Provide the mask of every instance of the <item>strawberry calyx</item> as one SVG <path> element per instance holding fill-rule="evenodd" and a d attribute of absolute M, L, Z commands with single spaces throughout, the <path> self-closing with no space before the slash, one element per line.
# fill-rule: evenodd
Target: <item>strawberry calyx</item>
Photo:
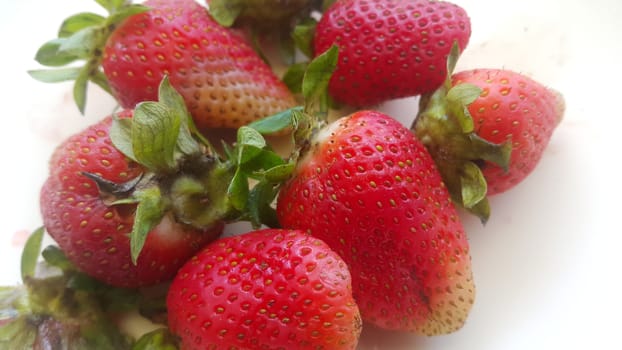
<path fill-rule="evenodd" d="M 424 144 L 433 158 L 454 202 L 463 207 L 480 218 L 484 224 L 490 216 L 490 208 L 487 198 L 487 184 L 481 168 L 486 162 L 491 162 L 505 169 L 508 169 L 512 147 L 509 141 L 501 143 L 492 143 L 478 136 L 475 131 L 473 119 L 468 110 L 468 106 L 479 97 L 482 91 L 479 87 L 466 83 L 452 86 L 451 77 L 459 55 L 459 48 L 455 43 L 448 58 L 447 77 L 443 85 L 435 91 L 421 96 L 418 114 L 411 128 L 416 135 Z"/>
<path fill-rule="evenodd" d="M 28 73 L 34 78 L 42 82 L 51 83 L 75 80 L 73 94 L 74 100 L 81 113 L 85 113 L 87 86 L 89 81 L 93 82 L 112 95 L 108 82 L 101 68 L 104 47 L 108 38 L 120 23 L 130 16 L 148 11 L 149 7 L 126 0 L 97 0 L 96 2 L 109 12 L 107 18 L 96 13 L 84 12 L 72 15 L 63 21 L 58 32 L 58 37 L 43 44 L 38 50 L 34 59 L 43 66 L 51 67 L 51 69 L 30 70 Z M 67 66 L 77 61 L 84 61 L 83 65 Z"/>

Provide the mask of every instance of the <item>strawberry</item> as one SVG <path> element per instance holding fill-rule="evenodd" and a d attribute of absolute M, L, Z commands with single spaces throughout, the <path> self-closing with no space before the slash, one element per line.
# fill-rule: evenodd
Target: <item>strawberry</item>
<path fill-rule="evenodd" d="M 477 69 L 457 73 L 452 76 L 452 85 L 472 84 L 480 88 L 482 92 L 479 97 L 468 106 L 469 111 L 473 118 L 477 135 L 492 143 L 512 142 L 512 153 L 507 170 L 489 162 L 482 163 L 482 170 L 488 185 L 488 194 L 492 195 L 506 191 L 522 181 L 537 165 L 555 129 L 563 118 L 565 103 L 561 94 L 522 74 L 507 70 L 495 69 Z"/>
<path fill-rule="evenodd" d="M 473 303 L 474 291 L 467 240 L 461 223 L 432 159 L 423 145 L 402 125 L 388 116 L 375 111 L 360 111 L 336 121 L 320 131 L 306 154 L 301 158 L 291 179 L 282 189 L 278 197 L 277 214 L 283 227 L 304 230 L 323 240 L 347 262 L 352 274 L 353 294 L 360 308 L 363 319 L 382 328 L 412 331 L 430 335 L 452 332 L 462 326 Z"/>
<path fill-rule="evenodd" d="M 422 96 L 419 112 L 412 129 L 425 144 L 434 158 L 455 201 L 479 216 L 484 222 L 490 214 L 486 196 L 507 191 L 523 180 L 536 166 L 553 133 L 563 116 L 565 106 L 563 98 L 560 94 L 521 74 L 507 70 L 491 69 L 477 69 L 454 74 L 435 92 Z M 454 52 L 448 68 L 451 73 L 458 55 Z"/>
<path fill-rule="evenodd" d="M 361 329 L 359 313 L 351 292 L 351 278 L 345 262 L 322 241 L 295 230 L 266 229 L 218 240 L 208 245 L 182 267 L 171 285 L 167 299 L 169 326 L 172 332 L 180 337 L 183 349 L 355 349 Z"/>
<path fill-rule="evenodd" d="M 313 43 L 316 55 L 323 53 L 332 45 L 337 45 L 340 49 L 339 63 L 329 86 L 329 92 L 337 101 L 358 107 L 375 105 L 388 100 L 416 95 L 435 90 L 442 84 L 446 76 L 445 63 L 453 42 L 457 42 L 462 50 L 466 47 L 471 34 L 470 19 L 462 8 L 449 2 L 424 0 L 342 0 L 334 3 L 323 15 L 317 26 Z"/>
<path fill-rule="evenodd" d="M 111 92 L 124 108 L 132 108 L 141 101 L 153 100 L 157 97 L 158 85 L 164 76 L 168 75 L 172 84 L 182 95 L 199 129 L 219 127 L 235 128 L 294 105 L 296 101 L 285 86 L 245 40 L 215 22 L 204 7 L 192 0 L 148 0 L 143 5 L 107 4 L 111 15 L 108 19 L 92 14 L 74 15 L 64 22 L 58 38 L 47 43 L 37 53 L 38 61 L 45 65 L 57 66 L 81 59 L 87 61 L 84 67 L 47 71 L 31 71 L 33 77 L 46 81 L 76 79 L 75 97 L 80 109 L 84 109 L 86 83 L 89 79 Z"/>
<path fill-rule="evenodd" d="M 201 144 L 194 136 L 198 134 L 185 107 L 182 97 L 174 91 L 165 78 L 160 87 L 160 102 L 142 102 L 133 110 L 127 110 L 113 117 L 108 117 L 61 143 L 51 157 L 50 174 L 41 190 L 40 203 L 45 228 L 67 256 L 80 270 L 108 284 L 123 287 L 136 287 L 158 283 L 172 278 L 179 267 L 199 249 L 222 233 L 224 222 L 246 219 L 258 224 L 262 213 L 261 203 L 270 203 L 269 183 L 258 178 L 263 186 L 264 197 L 254 194 L 248 187 L 248 177 L 268 167 L 264 163 L 279 166 L 278 156 L 264 149 L 260 139 L 244 127 L 239 130 L 237 146 L 230 148 L 231 158 L 219 157 L 209 144 Z M 247 205 L 249 196 L 253 198 L 253 205 Z"/>
<path fill-rule="evenodd" d="M 177 222 L 170 216 L 165 216 L 149 235 L 137 263 L 133 264 L 130 257 L 130 233 L 133 227 L 136 205 L 107 205 L 101 196 L 96 182 L 83 174 L 96 174 L 100 177 L 115 182 L 127 182 L 140 176 L 144 170 L 140 165 L 128 159 L 114 147 L 108 135 L 113 118 L 107 117 L 100 122 L 69 138 L 57 147 L 52 157 L 50 176 L 42 187 L 40 201 L 44 224 L 48 232 L 78 268 L 109 284 L 125 287 L 132 287 L 157 283 L 172 277 L 180 266 L 203 245 L 220 234 L 222 230 L 222 223 L 204 230 L 199 230 Z"/>

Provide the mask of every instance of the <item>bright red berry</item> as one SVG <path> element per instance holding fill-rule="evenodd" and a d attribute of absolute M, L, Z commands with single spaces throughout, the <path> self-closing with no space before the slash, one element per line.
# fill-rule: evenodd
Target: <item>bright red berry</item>
<path fill-rule="evenodd" d="M 322 241 L 295 230 L 267 229 L 218 240 L 208 245 L 181 268 L 170 288 L 167 300 L 169 325 L 172 332 L 180 337 L 184 349 L 355 349 L 361 329 L 359 313 L 351 293 L 351 278 L 345 262 Z"/>
<path fill-rule="evenodd" d="M 495 143 L 510 142 L 513 148 L 507 170 L 490 162 L 482 163 L 482 171 L 488 185 L 488 194 L 492 195 L 506 191 L 519 183 L 533 171 L 541 158 L 555 129 L 562 119 L 565 107 L 565 103 L 561 94 L 522 74 L 507 70 L 495 69 L 476 69 L 453 74 L 452 79 L 453 86 L 465 83 L 475 85 L 481 89 L 481 95 L 471 103 L 468 107 L 474 123 L 477 135 L 490 142 Z"/>
<path fill-rule="evenodd" d="M 342 0 L 334 3 L 323 15 L 317 26 L 314 42 L 316 55 L 323 53 L 334 44 L 339 47 L 339 63 L 329 85 L 329 92 L 338 101 L 356 106 L 370 106 L 392 99 L 417 95 L 435 90 L 441 85 L 446 76 L 446 60 L 453 43 L 457 42 L 462 50 L 466 47 L 471 34 L 470 19 L 462 8 L 449 2 L 424 0 Z"/>
<path fill-rule="evenodd" d="M 382 328 L 411 331 L 431 335 L 451 332 L 461 327 L 466 319 L 474 299 L 474 287 L 472 277 L 468 243 L 463 227 L 432 159 L 425 148 L 408 129 L 387 115 L 372 111 L 361 111 L 338 120 L 321 130 L 311 142 L 311 148 L 302 156 L 292 177 L 281 190 L 277 204 L 277 213 L 283 227 L 301 229 L 323 240 L 347 262 L 352 274 L 353 293 L 361 311 L 363 319 Z"/>
<path fill-rule="evenodd" d="M 140 176 L 145 171 L 142 166 L 130 160 L 115 148 L 108 136 L 113 118 L 109 117 L 70 137 L 57 147 L 50 162 L 50 175 L 41 189 L 40 204 L 45 228 L 70 260 L 82 271 L 108 284 L 123 287 L 134 287 L 158 283 L 172 278 L 180 266 L 199 249 L 222 232 L 222 222 L 206 230 L 196 229 L 179 222 L 171 215 L 166 215 L 149 233 L 136 265 L 131 261 L 130 236 L 134 223 L 136 204 L 109 204 L 95 180 L 86 175 L 90 173 L 113 183 L 128 183 Z M 124 116 L 130 116 L 132 112 L 126 111 Z"/>

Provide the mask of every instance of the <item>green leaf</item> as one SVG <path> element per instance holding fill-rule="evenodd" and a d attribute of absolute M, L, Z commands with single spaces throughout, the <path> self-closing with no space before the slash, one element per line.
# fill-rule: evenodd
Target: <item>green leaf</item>
<path fill-rule="evenodd" d="M 89 59 L 98 45 L 101 34 L 102 36 L 102 31 L 95 27 L 87 27 L 73 34 L 62 42 L 58 49 L 59 54 L 70 55 L 83 59 Z"/>
<path fill-rule="evenodd" d="M 68 259 L 64 253 L 59 247 L 52 245 L 45 247 L 41 254 L 45 261 L 50 265 L 58 268 L 64 271 L 68 271 L 75 270 L 74 266 Z"/>
<path fill-rule="evenodd" d="M 145 334 L 141 336 L 136 343 L 132 346 L 131 350 L 178 350 L 178 342 L 175 336 L 171 334 L 167 328 L 160 328 Z"/>
<path fill-rule="evenodd" d="M 279 183 L 284 181 L 288 179 L 294 170 L 296 166 L 296 164 L 292 162 L 287 163 L 275 166 L 263 172 L 263 175 L 267 181 L 274 183 Z"/>
<path fill-rule="evenodd" d="M 117 0 L 95 0 L 97 3 L 109 12 L 112 12 L 115 8 L 115 3 L 119 3 L 121 1 Z"/>
<path fill-rule="evenodd" d="M 28 71 L 28 74 L 35 79 L 42 82 L 49 83 L 53 83 L 74 80 L 76 80 L 82 71 L 82 67 L 68 67 L 70 68 L 50 69 L 36 70 L 32 70 Z"/>
<path fill-rule="evenodd" d="M 246 206 L 249 192 L 249 188 L 248 177 L 242 170 L 238 168 L 227 190 L 227 195 L 232 206 L 236 209 L 240 211 L 244 210 Z"/>
<path fill-rule="evenodd" d="M 157 185 L 140 191 L 136 191 L 135 196 L 140 200 L 136 210 L 134 224 L 130 237 L 131 259 L 135 265 L 139 256 L 144 246 L 148 234 L 163 218 L 165 211 L 165 207 L 160 190 Z"/>
<path fill-rule="evenodd" d="M 482 94 L 482 89 L 475 85 L 467 83 L 462 83 L 464 84 L 459 84 L 453 87 L 448 91 L 446 96 L 447 100 L 451 103 L 459 104 L 463 106 L 468 106 L 478 98 Z"/>
<path fill-rule="evenodd" d="M 81 114 L 84 115 L 86 105 L 88 82 L 89 78 L 88 76 L 88 72 L 86 69 L 82 69 L 79 74 L 74 83 L 73 90 L 73 94 L 74 100 Z"/>
<path fill-rule="evenodd" d="M 316 20 L 312 18 L 307 18 L 297 25 L 295 27 L 292 33 L 292 37 L 295 45 L 302 53 L 308 57 L 313 57 L 313 40 L 317 24 Z"/>
<path fill-rule="evenodd" d="M 105 75 L 101 70 L 94 70 L 96 71 L 91 71 L 90 80 L 91 81 L 97 85 L 103 90 L 107 92 L 108 94 L 113 95 L 113 93 L 108 83 L 107 77 Z"/>
<path fill-rule="evenodd" d="M 474 133 L 468 134 L 468 137 L 470 142 L 469 149 L 472 153 L 470 159 L 480 159 L 492 162 L 493 163 L 506 170 L 508 169 L 512 151 L 512 146 L 511 141 L 507 141 L 501 144 L 497 144 L 487 141 Z"/>
<path fill-rule="evenodd" d="M 181 121 L 179 115 L 173 112 L 168 108 L 162 104 L 155 102 L 141 102 L 136 107 L 132 121 L 132 127 L 131 131 L 133 152 L 138 162 L 157 173 L 167 173 L 176 170 L 175 154 Z"/>
<path fill-rule="evenodd" d="M 194 125 L 192 117 L 188 111 L 183 97 L 174 89 L 170 83 L 168 76 L 165 76 L 159 86 L 159 102 L 170 108 L 168 109 L 179 116 L 180 122 L 180 128 L 177 143 L 177 147 L 183 154 L 188 155 L 196 154 L 200 152 L 200 148 L 198 143 L 192 136 L 192 131 L 197 129 Z"/>
<path fill-rule="evenodd" d="M 243 1 L 235 0 L 212 0 L 209 4 L 209 11 L 211 15 L 217 22 L 223 26 L 227 27 L 231 27 L 244 8 Z"/>
<path fill-rule="evenodd" d="M 60 46 L 64 43 L 65 39 L 53 39 L 43 44 L 38 50 L 35 56 L 35 60 L 39 63 L 46 66 L 55 67 L 62 66 L 70 63 L 79 58 L 72 54 L 64 53 L 59 51 Z"/>
<path fill-rule="evenodd" d="M 481 170 L 474 162 L 465 162 L 461 170 L 460 181 L 461 179 L 461 193 L 462 203 L 465 208 L 471 208 L 486 197 L 487 189 L 487 183 Z"/>
<path fill-rule="evenodd" d="M 262 134 L 272 134 L 283 130 L 289 127 L 293 126 L 292 121 L 292 115 L 295 110 L 302 111 L 302 106 L 297 106 L 286 110 L 267 117 L 261 119 L 251 123 L 246 126 L 252 128 L 258 132 Z"/>
<path fill-rule="evenodd" d="M 305 112 L 312 113 L 322 112 L 328 109 L 328 95 L 327 90 L 329 82 L 338 62 L 338 47 L 333 45 L 330 49 L 318 56 L 310 62 L 304 75 L 302 86 L 302 93 L 305 100 Z"/>
<path fill-rule="evenodd" d="M 236 146 L 237 152 L 237 164 L 240 165 L 246 163 L 261 153 L 261 150 L 266 146 L 266 142 L 262 135 L 259 132 L 252 128 L 247 126 L 243 126 L 238 129 Z"/>
<path fill-rule="evenodd" d="M 292 93 L 302 93 L 302 84 L 304 76 L 308 66 L 308 62 L 300 62 L 289 66 L 282 79 L 288 88 Z"/>
<path fill-rule="evenodd" d="M 131 159 L 136 162 L 138 162 L 134 153 L 132 143 L 132 120 L 128 118 L 120 118 L 114 114 L 111 127 L 109 133 L 110 138 L 114 146 L 122 153 L 127 157 Z"/>
<path fill-rule="evenodd" d="M 41 249 L 42 240 L 44 235 L 44 228 L 40 227 L 31 234 L 26 243 L 22 252 L 21 259 L 21 275 L 22 279 L 34 276 L 36 267 Z"/>
<path fill-rule="evenodd" d="M 263 181 L 256 184 L 251 190 L 248 197 L 248 201 L 247 210 L 249 215 L 249 219 L 254 228 L 259 228 L 262 224 L 272 228 L 276 228 L 280 226 L 275 210 L 271 205 L 278 192 L 278 186 L 264 181 Z"/>
<path fill-rule="evenodd" d="M 71 16 L 64 20 L 59 30 L 58 37 L 63 38 L 68 37 L 79 31 L 88 27 L 97 26 L 102 25 L 106 19 L 106 18 L 100 15 L 93 13 L 87 12 L 83 12 Z"/>
<path fill-rule="evenodd" d="M 447 63 L 447 70 L 448 78 L 452 75 L 454 71 L 461 53 L 460 50 L 457 40 L 454 40 L 452 47 L 448 56 Z"/>

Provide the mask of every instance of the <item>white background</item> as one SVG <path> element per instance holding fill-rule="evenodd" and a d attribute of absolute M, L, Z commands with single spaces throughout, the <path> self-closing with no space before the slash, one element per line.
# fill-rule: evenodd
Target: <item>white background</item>
<path fill-rule="evenodd" d="M 464 328 L 453 335 L 428 338 L 365 329 L 360 349 L 480 349 L 619 349 L 622 306 L 621 270 L 622 230 L 616 220 L 620 215 L 619 163 L 621 115 L 618 62 L 622 56 L 621 28 L 622 2 L 614 0 L 510 0 L 454 0 L 471 15 L 473 35 L 459 65 L 458 70 L 477 67 L 506 68 L 524 73 L 562 92 L 566 97 L 567 111 L 538 167 L 526 181 L 510 192 L 492 198 L 493 216 L 486 226 L 464 215 L 465 226 L 470 236 L 477 293 L 476 303 Z M 62 139 L 111 112 L 115 106 L 111 98 L 92 87 L 86 116 L 80 116 L 73 104 L 70 84 L 48 85 L 34 81 L 26 73 L 27 69 L 39 68 L 33 57 L 39 45 L 54 36 L 62 19 L 71 14 L 85 10 L 101 11 L 93 1 L 1 0 L 0 33 L 3 48 L 0 57 L 0 100 L 2 104 L 0 127 L 0 285 L 19 283 L 19 254 L 26 235 L 40 225 L 38 191 L 47 174 L 47 160 L 53 149 Z M 405 99 L 380 107 L 406 123 L 416 112 L 415 99 Z"/>

